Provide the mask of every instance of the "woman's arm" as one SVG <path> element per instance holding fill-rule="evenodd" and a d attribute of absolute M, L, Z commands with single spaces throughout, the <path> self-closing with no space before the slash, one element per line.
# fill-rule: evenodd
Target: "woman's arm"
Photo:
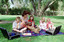
<path fill-rule="evenodd" d="M 23 20 L 21 23 L 20 29 L 21 28 L 25 27 L 25 22 Z"/>

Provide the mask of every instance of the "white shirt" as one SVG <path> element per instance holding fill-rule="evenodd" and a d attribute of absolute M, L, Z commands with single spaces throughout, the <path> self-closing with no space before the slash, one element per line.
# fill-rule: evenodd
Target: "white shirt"
<path fill-rule="evenodd" d="M 17 22 L 15 20 L 13 23 L 13 29 L 16 28 L 17 24 Z M 21 22 L 19 22 L 18 29 L 21 27 Z"/>
<path fill-rule="evenodd" d="M 40 22 L 40 26 L 39 24 L 40 29 L 46 29 L 46 23 L 44 22 L 45 23 Z"/>

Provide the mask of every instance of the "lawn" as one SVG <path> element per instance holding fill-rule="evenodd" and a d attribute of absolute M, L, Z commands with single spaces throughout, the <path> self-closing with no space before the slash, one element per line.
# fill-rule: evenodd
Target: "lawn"
<path fill-rule="evenodd" d="M 9 40 L 3 37 L 3 36 L 0 30 L 0 42 L 64 42 L 64 35 L 55 35 L 55 36 L 50 35 L 50 36 L 36 36 L 36 37 L 20 37 L 20 38 L 16 38 L 17 39 Z M 45 17 L 47 19 L 47 18 L 51 18 L 51 20 L 55 24 L 55 26 L 59 26 L 59 25 L 62 25 L 61 32 L 64 32 L 64 16 L 45 16 Z M 14 21 L 16 17 L 20 15 L 0 15 L 0 20 Z M 12 31 L 12 23 L 8 23 L 8 24 L 0 24 L 0 27 L 3 27 L 5 28 L 10 32 Z M 41 19 L 41 17 L 36 17 L 35 15 L 34 18 L 35 18 L 35 23 L 36 23 L 36 25 L 39 25 L 39 21 Z M 43 17 L 43 16 L 42 17 Z"/>

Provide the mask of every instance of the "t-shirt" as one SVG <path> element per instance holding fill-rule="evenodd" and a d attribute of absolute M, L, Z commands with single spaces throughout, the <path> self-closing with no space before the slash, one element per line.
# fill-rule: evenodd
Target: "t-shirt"
<path fill-rule="evenodd" d="M 21 15 L 20 19 L 24 20 L 22 21 L 28 22 L 29 17 L 28 16 L 25 20 Z"/>
<path fill-rule="evenodd" d="M 19 22 L 19 25 L 15 20 L 13 23 L 13 28 L 12 26 L 13 29 L 17 27 L 15 26 L 18 26 L 18 30 L 21 26 L 21 22 Z"/>

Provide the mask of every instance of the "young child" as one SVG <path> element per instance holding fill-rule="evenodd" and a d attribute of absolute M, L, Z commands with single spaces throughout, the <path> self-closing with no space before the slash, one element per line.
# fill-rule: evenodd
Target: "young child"
<path fill-rule="evenodd" d="M 40 19 L 40 26 L 39 24 L 40 29 L 46 30 L 46 28 L 45 17 L 42 17 L 41 21 Z"/>
<path fill-rule="evenodd" d="M 50 19 L 49 17 L 47 20 L 47 26 L 46 24 L 47 29 L 52 29 L 52 30 L 56 28 L 54 26 Z"/>
<path fill-rule="evenodd" d="M 25 27 L 23 26 L 24 24 L 20 19 L 20 17 L 17 17 L 15 21 L 13 23 L 13 31 L 22 33 L 23 32 L 27 29 L 22 27 Z"/>
<path fill-rule="evenodd" d="M 32 16 L 31 15 L 28 21 L 29 25 L 34 27 L 35 26 L 34 17 Z"/>
<path fill-rule="evenodd" d="M 32 16 L 30 16 L 30 19 L 28 21 L 28 26 L 27 24 L 28 28 L 29 29 L 34 32 L 37 33 L 39 33 L 40 29 L 38 26 L 35 27 L 34 17 Z M 36 27 L 37 27 L 37 28 L 36 29 Z"/>

